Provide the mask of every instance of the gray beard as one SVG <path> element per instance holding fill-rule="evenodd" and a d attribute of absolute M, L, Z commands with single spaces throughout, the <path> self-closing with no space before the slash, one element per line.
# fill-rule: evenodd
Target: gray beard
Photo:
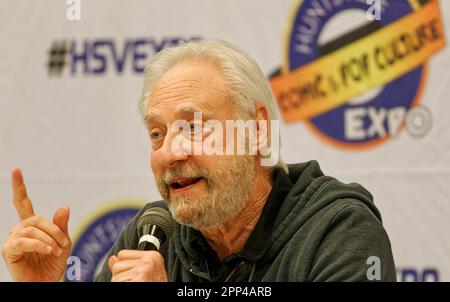
<path fill-rule="evenodd" d="M 210 172 L 203 170 L 184 167 L 179 167 L 166 170 L 165 174 L 158 183 L 158 187 L 161 195 L 167 201 L 171 214 L 178 223 L 192 227 L 199 230 L 219 227 L 223 225 L 228 221 L 236 217 L 243 211 L 246 206 L 253 188 L 255 175 L 253 156 L 239 156 L 233 158 L 226 162 L 226 166 L 220 167 Z M 190 195 L 178 196 L 170 199 L 169 188 L 167 184 L 167 180 L 176 176 L 183 177 L 203 177 L 206 182 L 206 195 L 195 200 Z M 186 212 L 191 215 L 181 215 Z"/>

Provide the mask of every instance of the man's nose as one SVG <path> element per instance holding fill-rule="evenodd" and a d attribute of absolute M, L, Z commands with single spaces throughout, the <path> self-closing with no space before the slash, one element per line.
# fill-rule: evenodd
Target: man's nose
<path fill-rule="evenodd" d="M 164 141 L 163 145 L 159 153 L 159 163 L 162 167 L 167 168 L 171 168 L 176 167 L 188 160 L 189 154 L 188 150 L 184 150 L 182 144 L 177 143 L 179 140 L 174 136 L 167 136 Z"/>

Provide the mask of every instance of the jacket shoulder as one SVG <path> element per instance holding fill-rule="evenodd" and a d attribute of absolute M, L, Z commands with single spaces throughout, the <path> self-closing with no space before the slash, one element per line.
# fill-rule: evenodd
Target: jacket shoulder
<path fill-rule="evenodd" d="M 370 281 L 374 280 L 385 281 L 396 281 L 396 271 L 389 237 L 380 220 L 365 203 L 354 199 L 343 199 L 336 201 L 336 206 L 332 218 L 328 221 L 316 250 L 309 276 L 310 281 Z M 370 266 L 375 258 L 377 267 Z"/>

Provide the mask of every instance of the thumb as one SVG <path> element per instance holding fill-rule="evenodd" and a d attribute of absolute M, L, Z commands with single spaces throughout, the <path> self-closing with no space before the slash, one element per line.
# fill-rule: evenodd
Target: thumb
<path fill-rule="evenodd" d="M 70 215 L 70 209 L 69 207 L 64 205 L 59 208 L 58 209 L 55 213 L 53 219 L 53 223 L 57 225 L 67 236 L 68 234 L 68 223 Z"/>

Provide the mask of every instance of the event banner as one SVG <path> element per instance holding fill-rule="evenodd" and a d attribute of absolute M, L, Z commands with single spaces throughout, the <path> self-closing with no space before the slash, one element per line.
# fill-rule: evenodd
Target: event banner
<path fill-rule="evenodd" d="M 154 55 L 165 48 L 196 39 L 219 39 L 229 41 L 244 50 L 259 63 L 273 91 L 281 132 L 281 158 L 289 164 L 317 160 L 325 173 L 346 183 L 359 182 L 372 193 L 391 241 L 399 281 L 425 282 L 450 281 L 450 91 L 450 0 L 235 0 L 220 1 L 200 0 L 95 0 L 2 0 L 0 14 L 0 199 L 0 239 L 2 243 L 19 220 L 11 200 L 11 171 L 14 166 L 21 168 L 35 212 L 50 219 L 60 204 L 66 204 L 71 210 L 69 229 L 73 244 L 72 254 L 67 263 L 69 272 L 74 266 L 82 268 L 79 273 L 65 275 L 65 281 L 92 281 L 123 228 L 145 203 L 161 200 L 150 166 L 151 147 L 147 130 L 138 111 L 145 65 Z M 6 265 L 0 261 L 0 281 L 11 281 Z"/>

